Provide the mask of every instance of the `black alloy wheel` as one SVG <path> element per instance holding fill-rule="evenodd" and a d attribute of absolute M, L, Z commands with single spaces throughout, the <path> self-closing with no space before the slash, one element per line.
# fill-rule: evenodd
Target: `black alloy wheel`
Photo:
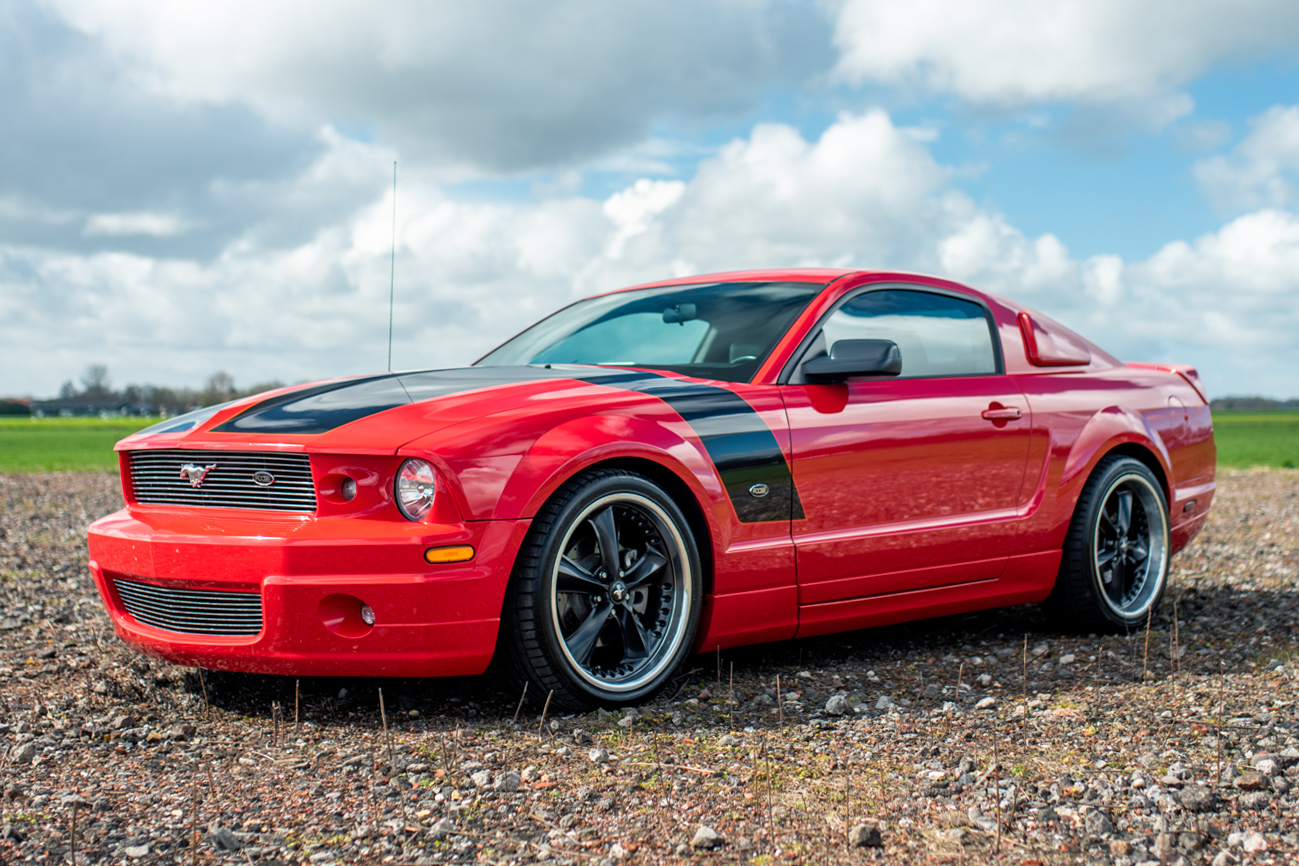
<path fill-rule="evenodd" d="M 560 488 L 534 520 L 507 593 L 501 636 L 507 670 L 520 685 L 526 681 L 536 701 L 553 692 L 552 707 L 581 711 L 597 705 L 614 706 L 640 702 L 664 686 L 691 649 L 698 622 L 701 599 L 700 563 L 693 535 L 680 507 L 648 479 L 626 471 L 596 470 L 581 474 Z"/>
<path fill-rule="evenodd" d="M 1046 607 L 1065 625 L 1083 631 L 1130 629 L 1142 626 L 1158 605 L 1166 587 L 1170 557 L 1169 516 L 1164 492 L 1149 467 L 1132 457 L 1112 456 L 1102 459 L 1087 482 L 1075 510 L 1066 539 L 1059 575 Z"/>

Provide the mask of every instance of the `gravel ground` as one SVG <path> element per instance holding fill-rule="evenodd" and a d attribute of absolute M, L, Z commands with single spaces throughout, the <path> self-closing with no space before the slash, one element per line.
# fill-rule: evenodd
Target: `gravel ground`
<path fill-rule="evenodd" d="M 302 679 L 196 672 L 132 654 L 115 640 L 85 571 L 84 526 L 119 501 L 116 477 L 102 474 L 0 475 L 0 863 L 340 863 L 549 862 L 571 864 L 687 862 L 1181 863 L 1296 862 L 1299 858 L 1299 732 L 1294 705 L 1299 692 L 1299 472 L 1275 470 L 1225 473 L 1209 528 L 1177 561 L 1163 616 L 1135 635 L 1072 637 L 1053 632 L 1033 606 L 698 657 L 660 699 L 635 711 L 543 719 L 489 677 L 425 681 Z"/>

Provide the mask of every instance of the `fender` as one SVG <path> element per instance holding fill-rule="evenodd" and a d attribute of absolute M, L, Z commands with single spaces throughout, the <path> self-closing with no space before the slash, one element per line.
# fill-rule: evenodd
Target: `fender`
<path fill-rule="evenodd" d="M 1160 465 L 1166 501 L 1172 503 L 1173 497 L 1167 479 L 1172 478 L 1170 457 L 1162 441 L 1143 416 L 1129 409 L 1111 405 L 1093 415 L 1078 434 L 1066 459 L 1060 482 L 1060 491 L 1069 490 L 1070 500 L 1077 501 L 1076 488 L 1081 486 L 1103 456 L 1122 444 L 1135 443 L 1154 454 Z"/>
<path fill-rule="evenodd" d="M 510 512 L 525 518 L 532 518 L 555 491 L 568 480 L 590 466 L 618 458 L 638 458 L 653 462 L 673 473 L 690 491 L 706 516 L 712 536 L 717 539 L 728 522 L 729 498 L 720 478 L 699 442 L 688 440 L 665 424 L 622 415 L 598 415 L 569 420 L 552 428 L 537 439 L 520 461 L 515 473 L 505 485 L 501 495 L 497 517 L 505 520 Z"/>

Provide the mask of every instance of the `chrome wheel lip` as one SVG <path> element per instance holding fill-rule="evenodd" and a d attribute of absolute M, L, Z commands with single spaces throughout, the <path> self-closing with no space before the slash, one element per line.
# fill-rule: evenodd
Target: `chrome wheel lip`
<path fill-rule="evenodd" d="M 1169 522 L 1162 494 L 1150 479 L 1138 472 L 1127 472 L 1114 479 L 1106 488 L 1093 519 L 1091 529 L 1091 570 L 1098 596 L 1111 614 L 1125 621 L 1137 620 L 1146 616 L 1160 596 L 1166 579 L 1169 556 Z M 1102 532 L 1102 523 L 1112 499 L 1126 487 L 1134 496 L 1134 505 L 1139 503 L 1145 527 L 1143 538 L 1115 540 L 1115 553 L 1111 553 Z M 1111 595 L 1104 578 L 1105 564 L 1118 556 L 1125 556 L 1136 545 L 1132 542 L 1144 542 L 1147 553 L 1144 561 L 1139 567 L 1140 577 L 1132 582 L 1132 586 L 1117 603 Z M 1139 517 L 1132 506 L 1128 520 L 1135 522 Z"/>
<path fill-rule="evenodd" d="M 632 693 L 653 685 L 660 676 L 674 665 L 685 637 L 693 601 L 693 566 L 687 553 L 686 543 L 677 524 L 660 505 L 644 495 L 629 491 L 620 491 L 602 496 L 585 505 L 571 521 L 554 553 L 554 560 L 549 569 L 549 609 L 556 642 L 571 671 L 592 688 L 615 694 Z M 627 676 L 615 678 L 597 676 L 575 658 L 568 645 L 560 622 L 559 583 L 560 566 L 577 530 L 590 518 L 604 509 L 616 505 L 635 508 L 651 521 L 667 549 L 663 551 L 668 561 L 665 568 L 672 571 L 672 607 L 664 638 L 657 643 L 644 663 Z"/>

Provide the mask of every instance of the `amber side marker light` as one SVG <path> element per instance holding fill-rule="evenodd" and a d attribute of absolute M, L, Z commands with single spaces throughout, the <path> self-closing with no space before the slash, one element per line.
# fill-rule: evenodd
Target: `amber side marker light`
<path fill-rule="evenodd" d="M 428 563 L 435 564 L 462 562 L 470 560 L 475 556 L 475 550 L 471 545 L 456 546 L 433 548 L 426 550 L 424 557 Z"/>

